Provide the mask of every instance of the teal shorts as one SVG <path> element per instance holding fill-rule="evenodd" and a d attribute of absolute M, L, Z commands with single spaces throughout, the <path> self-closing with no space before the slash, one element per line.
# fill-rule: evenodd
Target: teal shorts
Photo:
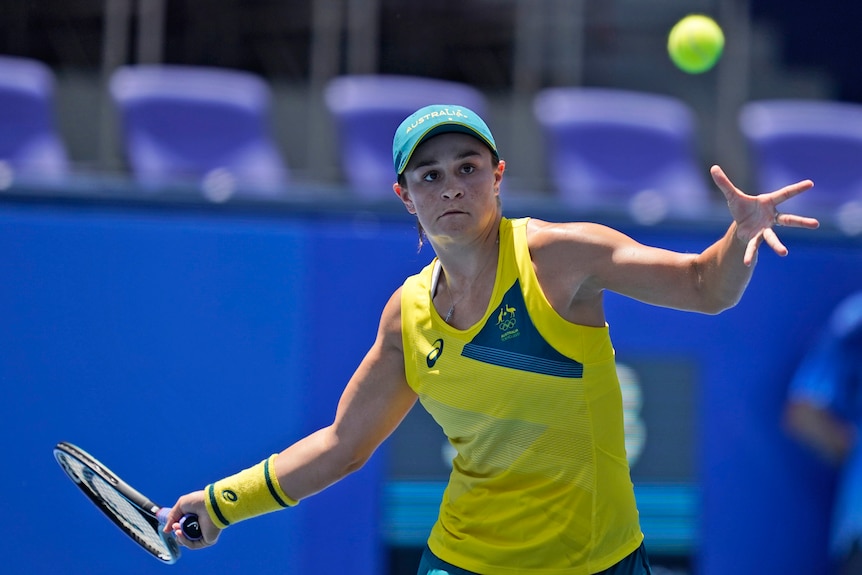
<path fill-rule="evenodd" d="M 650 575 L 651 571 L 644 544 L 642 543 L 639 548 L 615 565 L 594 575 Z M 434 555 L 426 545 L 421 558 L 417 575 L 482 575 L 459 568 L 444 561 Z"/>

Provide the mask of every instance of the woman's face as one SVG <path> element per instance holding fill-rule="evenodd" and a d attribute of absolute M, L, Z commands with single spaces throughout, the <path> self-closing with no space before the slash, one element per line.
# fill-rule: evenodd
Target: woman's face
<path fill-rule="evenodd" d="M 416 148 L 404 172 L 404 186 L 396 185 L 396 190 L 409 212 L 415 214 L 430 239 L 442 241 L 462 235 L 489 225 L 496 225 L 499 210 L 498 195 L 505 164 L 501 161 L 496 165 L 490 149 L 480 140 L 470 135 L 458 133 L 446 133 L 431 138 Z"/>

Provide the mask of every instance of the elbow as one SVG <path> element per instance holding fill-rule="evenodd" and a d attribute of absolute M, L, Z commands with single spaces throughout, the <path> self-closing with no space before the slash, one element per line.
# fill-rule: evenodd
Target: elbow
<path fill-rule="evenodd" d="M 355 454 L 351 457 L 344 459 L 341 466 L 342 472 L 342 476 L 347 476 L 361 469 L 367 462 L 370 458 L 370 455 L 360 454 Z"/>
<path fill-rule="evenodd" d="M 715 298 L 706 304 L 703 312 L 710 315 L 717 315 L 734 307 L 738 304 L 741 299 L 741 294 L 735 297 Z"/>
<path fill-rule="evenodd" d="M 373 452 L 363 448 L 363 446 L 354 442 L 342 440 L 337 440 L 330 452 L 331 456 L 331 462 L 337 476 L 341 478 L 351 474 L 361 469 L 367 462 L 370 458 Z"/>
<path fill-rule="evenodd" d="M 802 435 L 800 431 L 806 428 L 805 421 L 811 417 L 806 418 L 806 409 L 804 405 L 795 401 L 790 401 L 785 407 L 782 413 L 781 422 L 782 429 L 791 436 L 798 438 Z"/>
<path fill-rule="evenodd" d="M 717 315 L 734 307 L 741 301 L 746 286 L 710 286 L 700 280 L 697 284 L 698 299 L 697 311 L 711 315 Z"/>
<path fill-rule="evenodd" d="M 362 468 L 367 461 L 367 458 L 357 457 L 351 457 L 336 453 L 331 453 L 329 458 L 325 461 L 321 461 L 321 473 L 324 478 L 327 486 L 338 482 Z"/>
<path fill-rule="evenodd" d="M 717 315 L 734 307 L 738 304 L 741 299 L 741 294 L 723 296 L 719 294 L 712 294 L 701 292 L 700 296 L 693 308 L 694 311 L 708 315 Z"/>
<path fill-rule="evenodd" d="M 696 302 L 696 311 L 711 315 L 717 315 L 734 307 L 740 302 L 750 280 L 750 272 L 743 277 L 726 277 L 713 273 L 709 273 L 708 269 L 695 259 L 693 265 L 693 286 Z"/>
<path fill-rule="evenodd" d="M 705 300 L 698 303 L 693 310 L 699 313 L 707 315 L 717 315 L 733 306 L 724 305 L 724 303 L 716 300 Z"/>

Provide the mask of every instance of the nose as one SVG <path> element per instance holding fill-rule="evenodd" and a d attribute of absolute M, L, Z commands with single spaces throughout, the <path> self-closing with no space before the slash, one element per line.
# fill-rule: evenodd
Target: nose
<path fill-rule="evenodd" d="M 456 182 L 452 182 L 444 187 L 443 192 L 443 197 L 447 199 L 451 199 L 463 196 L 464 194 L 463 187 Z"/>

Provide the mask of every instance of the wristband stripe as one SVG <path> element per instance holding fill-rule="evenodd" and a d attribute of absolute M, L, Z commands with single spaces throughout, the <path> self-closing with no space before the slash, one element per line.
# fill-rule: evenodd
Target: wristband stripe
<path fill-rule="evenodd" d="M 270 458 L 264 462 L 264 474 L 267 487 L 274 500 L 283 508 L 289 507 L 289 504 L 282 499 L 273 483 L 273 479 L 270 473 Z"/>
<path fill-rule="evenodd" d="M 224 516 L 218 505 L 217 500 L 215 496 L 215 489 L 214 484 L 209 484 L 208 495 L 211 507 L 218 519 L 225 527 L 230 525 L 230 521 Z"/>

